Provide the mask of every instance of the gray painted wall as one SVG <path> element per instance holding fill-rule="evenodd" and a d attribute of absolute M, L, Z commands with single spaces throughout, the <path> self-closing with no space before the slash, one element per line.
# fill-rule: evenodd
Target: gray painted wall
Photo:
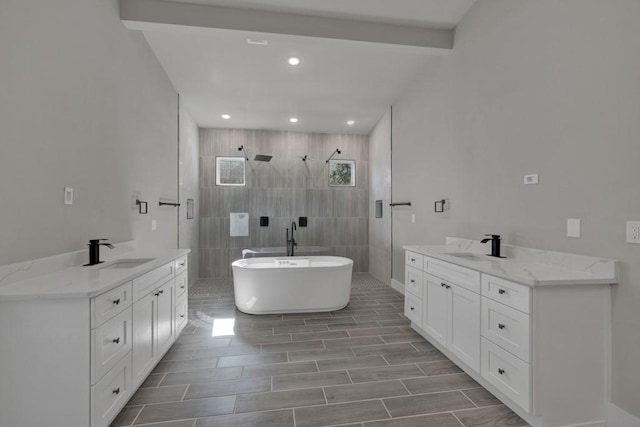
<path fill-rule="evenodd" d="M 180 201 L 179 214 L 179 247 L 192 249 L 188 258 L 189 280 L 191 284 L 198 278 L 199 218 L 199 129 L 181 102 L 180 106 L 179 137 L 179 197 Z M 192 199 L 194 204 L 193 219 L 187 219 L 187 199 Z"/>
<path fill-rule="evenodd" d="M 613 319 L 612 400 L 617 406 L 640 417 L 640 311 L 640 246 L 625 243 L 625 220 L 640 220 L 640 199 L 637 187 L 640 180 L 640 78 L 640 2 L 632 0 L 601 1 L 597 0 L 537 1 L 479 0 L 456 30 L 455 48 L 448 57 L 433 58 L 421 75 L 394 106 L 393 141 L 393 170 L 394 198 L 412 200 L 412 210 L 394 212 L 394 278 L 403 282 L 402 244 L 443 242 L 446 235 L 478 239 L 485 233 L 500 233 L 506 242 L 522 246 L 620 259 L 620 284 L 613 289 Z M 566 218 L 582 218 L 582 239 L 566 238 Z M 433 201 L 443 197 L 451 199 L 451 211 L 445 216 L 433 212 Z M 540 173 L 540 185 L 523 186 L 524 174 Z M 410 212 L 416 213 L 416 224 L 409 223 Z"/>
<path fill-rule="evenodd" d="M 368 271 L 368 139 L 366 135 L 325 134 L 286 132 L 262 130 L 200 129 L 200 278 L 231 276 L 230 262 L 241 257 L 242 248 L 285 246 L 285 229 L 300 216 L 308 216 L 308 228 L 299 227 L 295 236 L 299 246 L 327 246 L 333 248 L 333 254 L 354 259 L 354 271 Z M 242 156 L 238 149 L 243 144 L 250 158 L 246 168 L 246 187 L 215 186 L 215 156 Z M 343 152 L 334 159 L 356 159 L 356 187 L 329 187 L 326 160 L 337 147 Z M 229 212 L 248 212 L 250 216 L 249 237 L 229 237 Z M 273 159 L 268 163 L 253 161 L 255 154 L 273 155 Z M 259 227 L 259 216 L 269 216 L 269 227 Z M 301 159 L 306 153 L 309 158 L 305 163 Z"/>
<path fill-rule="evenodd" d="M 391 208 L 389 204 L 391 200 L 391 120 L 392 114 L 390 110 L 383 116 L 369 136 L 369 161 L 370 165 L 369 178 L 369 219 L 369 273 L 386 284 L 390 284 L 391 278 Z M 375 218 L 375 200 L 382 200 L 383 212 L 382 218 Z"/>
<path fill-rule="evenodd" d="M 0 100 L 0 219 L 0 265 L 84 249 L 90 238 L 109 238 L 114 242 L 136 239 L 141 247 L 177 247 L 177 209 L 157 207 L 159 197 L 177 200 L 177 94 L 141 34 L 126 30 L 120 21 L 117 0 L 69 0 L 57 1 L 27 0 L 0 2 Z M 149 215 L 139 215 L 134 202 L 136 194 L 149 202 Z M 63 205 L 63 190 L 65 186 L 74 188 L 74 205 Z M 157 219 L 158 231 L 151 231 L 150 219 Z"/>

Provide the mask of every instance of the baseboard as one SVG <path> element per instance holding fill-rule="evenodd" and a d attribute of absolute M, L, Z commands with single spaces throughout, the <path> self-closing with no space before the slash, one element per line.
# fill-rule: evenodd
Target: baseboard
<path fill-rule="evenodd" d="M 640 418 L 636 417 L 610 402 L 608 409 L 608 427 L 640 427 Z"/>
<path fill-rule="evenodd" d="M 405 293 L 405 288 L 404 283 L 398 281 L 392 278 L 391 281 L 390 286 L 398 291 L 402 294 L 404 295 Z"/>

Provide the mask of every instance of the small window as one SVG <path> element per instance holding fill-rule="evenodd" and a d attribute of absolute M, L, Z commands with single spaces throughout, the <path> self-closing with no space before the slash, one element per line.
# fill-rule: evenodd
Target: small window
<path fill-rule="evenodd" d="M 355 160 L 329 160 L 329 186 L 355 186 Z"/>
<path fill-rule="evenodd" d="M 245 186 L 245 165 L 246 159 L 243 157 L 216 157 L 216 185 L 223 186 Z"/>

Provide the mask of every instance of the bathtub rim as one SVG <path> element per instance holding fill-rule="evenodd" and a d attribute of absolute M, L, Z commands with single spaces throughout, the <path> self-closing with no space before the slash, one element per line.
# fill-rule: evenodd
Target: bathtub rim
<path fill-rule="evenodd" d="M 231 264 L 233 269 L 243 269 L 255 271 L 264 270 L 332 270 L 338 270 L 353 267 L 354 261 L 350 258 L 335 256 L 313 255 L 314 256 L 274 257 L 259 257 L 238 259 Z M 275 267 L 276 259 L 308 259 L 311 261 L 315 260 L 320 261 L 318 258 L 333 260 L 343 260 L 347 262 L 338 262 L 334 265 L 310 266 L 285 266 Z M 258 264 L 261 263 L 268 263 L 273 265 L 266 267 L 250 267 L 249 264 Z"/>

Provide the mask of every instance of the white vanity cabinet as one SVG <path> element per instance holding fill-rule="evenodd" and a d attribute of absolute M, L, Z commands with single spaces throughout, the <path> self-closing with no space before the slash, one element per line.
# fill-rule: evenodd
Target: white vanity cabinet
<path fill-rule="evenodd" d="M 423 318 L 423 272 L 421 271 L 422 263 L 422 255 L 407 252 L 406 258 L 407 264 L 405 271 L 405 314 L 413 323 L 422 324 Z"/>
<path fill-rule="evenodd" d="M 420 254 L 420 247 L 407 247 L 405 282 L 413 279 L 415 283 L 405 283 L 405 301 L 415 301 L 418 272 L 416 265 L 420 266 L 423 308 L 421 319 L 407 315 L 412 322 L 412 327 L 525 420 L 533 427 L 554 427 L 574 425 L 605 426 L 608 400 L 607 392 L 610 328 L 610 285 L 616 281 L 615 261 L 603 260 L 598 264 L 608 264 L 610 278 L 565 268 L 505 260 L 487 259 L 481 254 L 466 256 L 467 260 L 457 263 L 449 248 L 443 249 L 430 247 Z M 573 265 L 596 266 L 592 259 L 581 260 L 578 256 L 565 254 L 548 259 L 571 259 Z M 513 276 L 514 281 L 487 272 Z"/>
<path fill-rule="evenodd" d="M 15 292 L 7 297 L 8 290 L 0 289 L 0 341 L 4 343 L 0 348 L 0 426 L 39 427 L 43 426 L 104 427 L 110 424 L 162 356 L 171 346 L 186 323 L 186 309 L 182 309 L 176 300 L 178 292 L 185 304 L 187 295 L 186 251 L 179 251 L 179 258 L 166 256 L 164 263 L 136 276 L 125 272 L 100 272 L 100 267 L 79 267 L 68 273 L 61 272 L 25 283 L 25 289 L 46 290 L 48 277 L 58 293 L 25 297 Z M 107 278 L 129 278 L 113 287 Z M 182 310 L 184 317 L 179 328 L 177 312 Z M 73 286 L 73 291 L 58 290 L 65 285 Z M 88 283 L 84 286 L 79 278 Z"/>
<path fill-rule="evenodd" d="M 480 313 L 480 275 L 476 272 L 428 257 L 407 251 L 407 261 L 420 258 L 421 262 L 416 263 L 423 269 L 420 273 L 422 288 L 422 309 L 421 323 L 407 314 L 412 321 L 417 324 L 434 340 L 457 356 L 476 372 L 480 372 L 480 328 L 478 320 Z M 406 275 L 409 280 L 418 275 L 418 271 L 410 264 L 406 264 Z M 410 291 L 414 286 L 410 285 L 404 288 Z M 411 300 L 411 294 L 406 299 Z"/>
<path fill-rule="evenodd" d="M 173 342 L 174 329 L 172 320 L 175 309 L 173 305 L 174 279 L 170 279 L 164 283 L 158 283 L 157 287 L 134 303 L 133 318 L 133 339 L 134 343 L 133 350 L 133 383 L 136 388 L 141 384 Z"/>

